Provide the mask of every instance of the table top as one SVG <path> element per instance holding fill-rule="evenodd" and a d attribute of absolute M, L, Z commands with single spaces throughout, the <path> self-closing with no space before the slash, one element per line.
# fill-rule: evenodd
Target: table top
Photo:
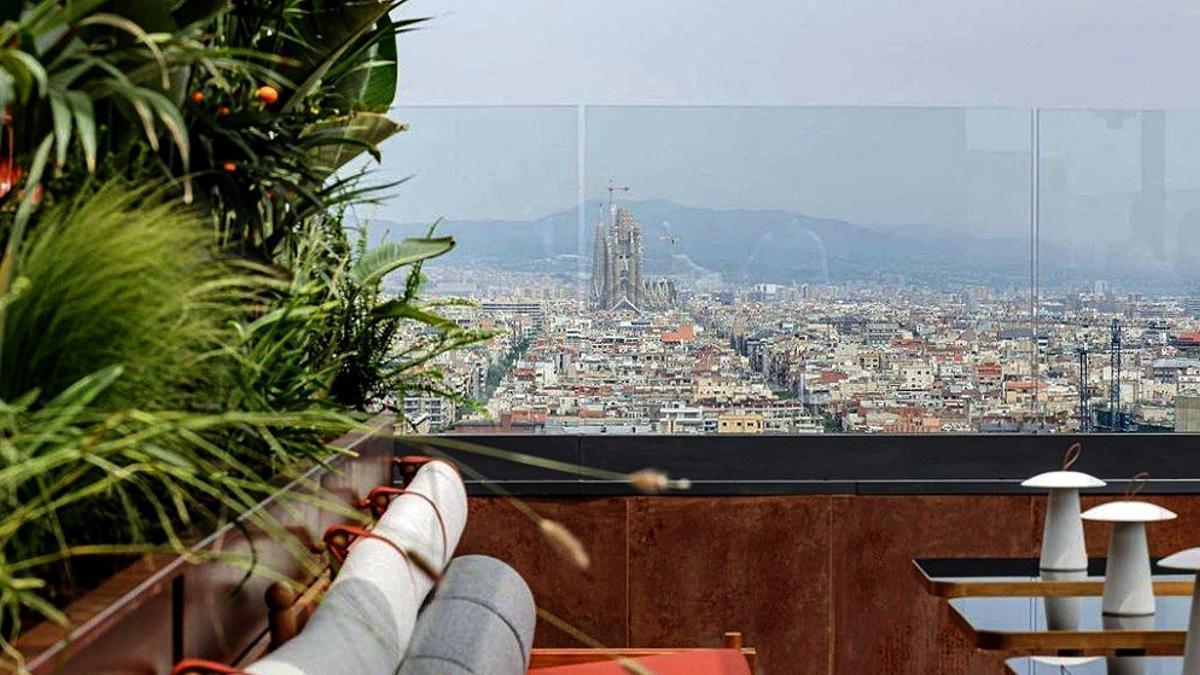
<path fill-rule="evenodd" d="M 929 593 L 948 602 L 952 621 L 976 648 L 1030 654 L 1111 654 L 1118 650 L 1146 650 L 1150 653 L 1163 655 L 1182 654 L 1194 582 L 1191 574 L 1153 567 L 1157 611 L 1154 616 L 1120 620 L 1101 616 L 1105 559 L 1091 559 L 1086 577 L 1068 581 L 1038 580 L 1037 559 L 975 559 L 914 559 L 914 572 Z M 1068 629 L 1059 624 L 1054 631 L 1047 627 L 1047 603 L 1060 616 L 1076 616 Z"/>
<path fill-rule="evenodd" d="M 920 558 L 913 560 L 913 569 L 922 585 L 930 595 L 945 598 L 972 597 L 1061 597 L 1102 595 L 1106 558 L 1090 558 L 1087 576 L 1076 580 L 1043 580 L 1039 578 L 1038 560 L 1034 558 Z M 1156 563 L 1151 565 L 1154 578 L 1154 591 L 1157 596 L 1191 596 L 1194 584 L 1194 575 L 1185 572 L 1158 567 Z"/>
<path fill-rule="evenodd" d="M 977 648 L 988 650 L 1020 650 L 1038 653 L 1054 654 L 1070 650 L 1103 651 L 1122 649 L 1148 649 L 1158 653 L 1181 654 L 1184 645 L 1191 598 L 1173 596 L 1156 598 L 1156 612 L 1153 616 L 1115 619 L 1101 616 L 1102 597 L 1094 596 L 1073 598 L 995 597 L 948 599 L 953 620 Z M 1078 613 L 1078 625 L 1070 630 L 1048 630 L 1046 618 L 1046 601 L 1074 603 Z"/>
<path fill-rule="evenodd" d="M 1036 662 L 1032 657 L 1019 657 L 1006 660 L 1007 672 L 1013 675 L 1062 675 L 1063 671 L 1059 666 Z M 1182 657 L 1117 657 L 1124 659 L 1139 659 L 1144 669 L 1144 675 L 1182 675 Z M 1100 657 L 1089 663 L 1069 666 L 1066 671 L 1072 675 L 1104 675 L 1109 672 L 1105 658 Z"/>

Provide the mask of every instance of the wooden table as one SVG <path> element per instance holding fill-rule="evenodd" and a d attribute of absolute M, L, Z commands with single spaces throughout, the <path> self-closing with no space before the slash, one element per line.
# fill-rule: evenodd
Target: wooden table
<path fill-rule="evenodd" d="M 1006 660 L 1005 670 L 1012 675 L 1061 675 L 1062 671 L 1058 666 L 1042 664 L 1032 664 L 1030 657 L 1019 657 Z M 1147 675 L 1182 675 L 1182 657 L 1141 657 Z M 1099 658 L 1091 664 L 1070 666 L 1066 671 L 1072 675 L 1106 675 L 1107 669 L 1104 658 Z"/>
<path fill-rule="evenodd" d="M 1053 597 L 1102 596 L 1106 560 L 1102 558 L 1089 559 L 1088 579 L 1068 581 L 1047 581 L 1038 579 L 1037 559 L 1013 558 L 922 558 L 913 560 L 913 570 L 922 585 L 930 595 L 942 598 L 975 597 Z M 1193 589 L 1193 575 L 1160 568 L 1155 565 L 1151 568 L 1155 578 L 1153 583 L 1155 596 L 1190 596 Z"/>
<path fill-rule="evenodd" d="M 1074 581 L 1041 581 L 1036 578 L 1037 561 L 1032 559 L 919 559 L 913 561 L 915 572 L 926 591 L 948 603 L 952 621 L 961 633 L 977 648 L 1015 655 L 1072 655 L 1091 654 L 1129 656 L 1145 654 L 1178 655 L 1183 651 L 1193 584 L 1188 577 L 1154 567 L 1157 611 L 1146 626 L 1116 626 L 1100 615 L 1104 559 L 1090 560 L 1088 579 Z M 1045 602 L 1047 598 L 1065 598 L 1078 597 L 1080 624 L 1075 630 L 1048 630 L 1045 625 Z"/>

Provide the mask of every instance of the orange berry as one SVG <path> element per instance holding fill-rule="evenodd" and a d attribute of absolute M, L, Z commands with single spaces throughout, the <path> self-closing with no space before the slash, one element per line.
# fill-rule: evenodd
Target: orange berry
<path fill-rule="evenodd" d="M 192 102 L 196 104 L 200 104 L 204 99 L 204 93 L 198 90 L 191 93 L 191 98 Z"/>
<path fill-rule="evenodd" d="M 218 108 L 216 115 L 218 118 L 222 118 L 227 117 L 230 113 L 230 108 L 226 106 L 222 106 Z"/>
<path fill-rule="evenodd" d="M 222 165 L 222 169 L 227 173 L 234 174 L 237 170 L 237 165 L 233 162 L 226 162 Z"/>
<path fill-rule="evenodd" d="M 258 88 L 257 92 L 257 96 L 260 101 L 266 105 L 273 105 L 278 101 L 279 95 L 279 91 L 274 87 L 269 85 L 265 85 Z"/>

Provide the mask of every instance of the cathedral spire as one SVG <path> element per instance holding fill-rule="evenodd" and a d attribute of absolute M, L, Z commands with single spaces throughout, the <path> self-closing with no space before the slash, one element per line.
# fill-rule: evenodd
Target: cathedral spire
<path fill-rule="evenodd" d="M 616 206 L 615 192 L 627 193 L 631 188 L 616 185 L 610 179 L 608 187 L 608 213 L 597 220 L 594 231 L 591 291 L 593 306 L 601 310 L 630 309 L 639 312 L 656 306 L 671 306 L 675 303 L 673 283 L 668 289 L 661 283 L 651 284 L 644 274 L 644 255 L 641 226 L 629 210 Z"/>

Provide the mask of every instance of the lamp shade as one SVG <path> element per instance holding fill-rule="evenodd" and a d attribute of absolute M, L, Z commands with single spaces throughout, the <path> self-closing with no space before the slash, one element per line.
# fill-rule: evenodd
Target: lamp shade
<path fill-rule="evenodd" d="M 1050 489 L 1057 488 L 1066 488 L 1083 489 L 1101 487 L 1105 486 L 1106 482 L 1089 474 L 1075 471 L 1060 470 L 1039 474 L 1023 481 L 1021 485 L 1025 487 Z"/>
<path fill-rule="evenodd" d="M 1116 501 L 1102 504 L 1092 508 L 1081 514 L 1082 518 L 1086 520 L 1110 522 L 1139 522 L 1143 523 L 1163 521 L 1176 518 L 1177 514 L 1165 508 L 1149 502 L 1141 501 Z"/>
<path fill-rule="evenodd" d="M 1102 605 L 1103 614 L 1107 617 L 1141 617 L 1154 615 L 1155 607 L 1145 523 L 1169 520 L 1177 517 L 1174 512 L 1149 502 L 1125 500 L 1105 503 L 1088 510 L 1082 514 L 1082 519 L 1112 523 Z"/>

